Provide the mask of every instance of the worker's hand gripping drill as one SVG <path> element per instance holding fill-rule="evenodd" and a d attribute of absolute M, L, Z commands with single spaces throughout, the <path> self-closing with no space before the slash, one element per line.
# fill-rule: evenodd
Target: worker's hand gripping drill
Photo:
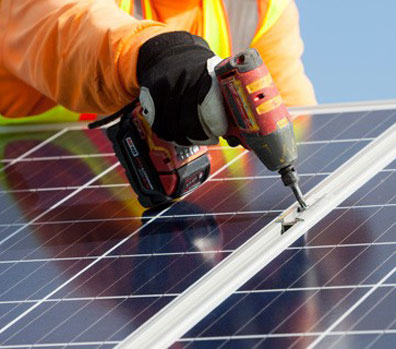
<path fill-rule="evenodd" d="M 137 75 L 141 87 L 139 99 L 112 115 L 91 124 L 91 128 L 100 126 L 121 117 L 118 123 L 108 128 L 107 132 L 118 158 L 125 169 L 128 178 L 142 205 L 148 207 L 165 204 L 196 188 L 207 179 L 210 171 L 210 162 L 206 147 L 197 145 L 218 144 L 218 137 L 224 134 L 228 128 L 220 90 L 213 72 L 214 65 L 221 60 L 210 49 L 203 39 L 184 32 L 175 32 L 157 36 L 144 43 L 139 52 Z"/>
<path fill-rule="evenodd" d="M 131 183 L 143 205 L 148 207 L 166 203 L 198 187 L 208 177 L 210 164 L 205 147 L 198 147 L 197 144 L 217 144 L 219 136 L 223 136 L 232 146 L 241 144 L 246 148 L 254 151 L 261 161 L 272 171 L 279 171 L 285 185 L 291 186 L 301 206 L 305 207 L 298 185 L 298 177 L 293 167 L 297 154 L 292 124 L 289 115 L 271 78 L 257 51 L 249 49 L 240 54 L 222 61 L 210 50 L 204 40 L 184 32 L 176 32 L 158 36 L 145 43 L 140 50 L 138 65 L 138 79 L 141 85 L 140 103 L 136 102 L 117 113 L 114 117 L 121 116 L 121 121 L 107 130 L 117 155 L 124 167 Z"/>

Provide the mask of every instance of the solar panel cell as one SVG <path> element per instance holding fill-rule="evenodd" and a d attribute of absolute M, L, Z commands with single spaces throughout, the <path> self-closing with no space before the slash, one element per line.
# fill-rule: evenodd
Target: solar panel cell
<path fill-rule="evenodd" d="M 113 153 L 113 150 L 110 142 L 108 142 L 106 134 L 100 129 L 94 130 L 70 130 L 56 138 L 57 139 L 49 144 L 42 147 L 30 155 L 33 157 L 62 157 L 76 155 L 97 154 L 106 153 L 104 154 Z"/>
<path fill-rule="evenodd" d="M 15 344 L 44 343 L 66 343 L 75 339 L 79 342 L 91 342 L 94 335 L 94 341 L 105 341 L 118 332 L 118 340 L 141 324 L 172 299 L 167 297 L 159 299 L 147 298 L 123 299 L 103 299 L 93 300 L 81 299 L 53 302 L 46 302 L 25 317 L 15 327 L 12 332 L 6 331 L 0 336 L 2 343 L 10 345 Z"/>
<path fill-rule="evenodd" d="M 4 171 L 0 172 L 0 298 L 0 342 L 9 345 L 45 344 L 52 347 L 90 348 L 100 346 L 110 348 L 122 340 L 225 258 L 294 201 L 288 189 L 283 187 L 276 175 L 266 170 L 257 158 L 239 148 L 211 148 L 213 178 L 192 194 L 166 211 L 143 211 L 131 190 L 121 168 L 110 168 L 116 160 L 102 130 L 84 131 L 64 130 L 11 136 L 2 139 Z M 351 348 L 371 341 L 382 348 L 395 336 L 391 334 L 383 335 L 384 329 L 396 329 L 396 318 L 390 310 L 394 301 L 396 277 L 390 276 L 395 264 L 394 250 L 395 232 L 394 225 L 395 189 L 395 162 L 370 181 L 259 273 L 191 330 L 175 347 L 203 348 L 210 347 L 305 347 L 322 337 L 319 348 L 333 343 L 337 348 L 349 343 Z M 304 192 L 313 187 L 396 120 L 395 111 L 376 111 L 313 116 L 299 145 L 301 182 Z M 387 279 L 349 316 L 341 317 L 383 278 Z M 339 324 L 327 334 L 327 329 L 338 320 Z M 382 314 L 381 322 L 371 321 Z"/>
<path fill-rule="evenodd" d="M 39 132 L 32 132 L 27 135 L 26 133 L 19 133 L 1 134 L 0 141 L 1 159 L 0 163 L 8 163 L 12 160 L 18 158 L 35 147 L 37 147 L 39 144 L 56 135 L 58 133 L 55 131 L 43 131 Z M 26 157 L 32 157 L 32 154 L 31 154 Z"/>
<path fill-rule="evenodd" d="M 361 347 L 384 349 L 391 348 L 396 338 L 395 335 L 389 334 L 385 334 L 377 340 L 378 335 L 360 333 L 358 334 L 333 335 L 326 337 L 323 341 L 317 348 L 332 348 L 339 349 L 347 347 L 356 348 L 363 348 Z"/>
<path fill-rule="evenodd" d="M 66 196 L 72 192 L 71 190 L 65 190 L 63 191 L 49 191 L 14 193 L 5 195 L 0 202 L 0 222 L 4 225 L 9 225 L 25 223 L 29 222 L 32 219 L 43 213 Z"/>
<path fill-rule="evenodd" d="M 114 243 L 119 241 L 140 226 L 140 221 L 132 220 L 120 221 L 114 220 L 112 221 L 99 222 L 93 221 L 66 223 L 56 223 L 36 224 L 29 227 L 22 233 L 2 244 L 0 248 L 0 261 L 6 261 L 15 262 L 22 259 L 31 261 L 38 260 L 89 258 L 92 259 L 108 250 Z"/>
<path fill-rule="evenodd" d="M 292 337 L 297 333 L 318 334 L 327 340 L 319 343 L 319 347 L 345 347 L 346 343 L 369 343 L 374 338 L 334 335 L 340 331 L 363 331 L 363 335 L 368 332 L 386 328 L 396 323 L 396 318 L 393 308 L 394 285 L 389 284 L 392 280 L 387 276 L 394 274 L 396 253 L 391 238 L 395 226 L 394 201 L 396 194 L 393 171 L 382 171 L 347 199 L 335 210 L 309 231 L 304 239 L 299 240 L 247 283 L 237 292 L 184 336 L 187 341 L 195 337 L 201 341 L 211 337 L 224 337 L 224 342 L 220 344 L 227 347 L 227 339 L 247 335 L 257 338 L 264 335 L 279 333 Z M 270 347 L 265 336 L 256 347 Z M 303 345 L 301 340 L 291 342 L 294 345 Z M 339 325 L 334 328 L 330 327 L 339 319 Z M 272 296 L 274 300 L 261 301 Z M 242 315 L 245 308 L 247 316 Z M 235 320 L 237 312 L 240 319 Z"/>
<path fill-rule="evenodd" d="M 238 338 L 226 340 L 216 337 L 211 340 L 205 341 L 188 341 L 178 342 L 170 348 L 175 349 L 179 349 L 183 348 L 196 349 L 230 348 L 232 349 L 249 348 L 256 348 L 260 346 L 261 339 L 249 338 Z M 280 338 L 270 338 L 266 340 L 268 348 L 287 348 L 294 342 L 294 337 L 282 337 Z M 308 336 L 304 338 L 304 346 L 308 345 L 312 341 L 314 337 Z"/>
<path fill-rule="evenodd" d="M 39 299 L 45 296 L 51 291 L 59 286 L 66 280 L 86 266 L 89 262 L 82 260 L 78 261 L 67 261 L 59 260 L 57 261 L 36 262 L 22 263 L 2 263 L 0 268 L 2 282 L 0 287 L 1 297 L 1 301 L 16 301 L 30 299 Z"/>

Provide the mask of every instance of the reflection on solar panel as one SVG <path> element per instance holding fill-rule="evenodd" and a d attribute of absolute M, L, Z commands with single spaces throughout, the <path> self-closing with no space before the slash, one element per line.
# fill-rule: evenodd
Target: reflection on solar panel
<path fill-rule="evenodd" d="M 102 130 L 63 130 L 1 135 L 0 202 L 0 347 L 12 348 L 44 345 L 53 347 L 110 348 L 119 343 L 201 278 L 293 203 L 293 197 L 274 174 L 266 170 L 253 155 L 239 148 L 217 147 L 210 150 L 213 165 L 211 179 L 200 188 L 166 210 L 144 212 L 130 188 Z M 274 260 L 181 338 L 173 347 L 205 348 L 220 347 L 304 348 L 319 339 L 318 347 L 361 348 L 367 346 L 388 348 L 396 337 L 396 314 L 393 310 L 396 282 L 394 274 L 382 281 L 396 266 L 395 242 L 396 238 L 396 161 L 382 171 Z M 396 121 L 396 110 L 315 115 L 303 118 L 303 132 L 299 132 L 299 169 L 303 192 L 311 189 Z M 369 292 L 353 311 L 347 312 Z"/>

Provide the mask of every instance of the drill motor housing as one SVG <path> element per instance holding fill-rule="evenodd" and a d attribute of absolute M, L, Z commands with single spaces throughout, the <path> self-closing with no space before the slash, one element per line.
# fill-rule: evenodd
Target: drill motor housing
<path fill-rule="evenodd" d="M 229 125 L 225 138 L 231 146 L 242 144 L 245 148 L 253 151 L 269 170 L 277 171 L 293 164 L 297 158 L 297 150 L 291 117 L 285 106 L 268 70 L 263 62 L 261 57 L 255 49 L 250 48 L 237 55 L 224 60 L 215 67 L 216 76 L 224 98 Z"/>

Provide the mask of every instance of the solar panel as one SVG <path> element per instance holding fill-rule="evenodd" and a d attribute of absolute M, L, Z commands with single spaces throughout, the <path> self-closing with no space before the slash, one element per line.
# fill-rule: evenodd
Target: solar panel
<path fill-rule="evenodd" d="M 388 347 L 395 333 L 391 334 L 396 322 L 394 307 L 395 284 L 391 280 L 396 271 L 396 253 L 394 248 L 396 201 L 396 176 L 394 171 L 396 163 L 392 163 L 347 199 L 329 215 L 277 258 L 186 334 L 179 343 L 181 347 L 213 347 L 217 348 L 248 347 L 269 347 L 296 348 L 312 346 L 324 348 L 335 348 Z"/>
<path fill-rule="evenodd" d="M 264 169 L 255 156 L 239 148 L 215 147 L 210 150 L 212 161 L 212 178 L 200 188 L 165 211 L 143 211 L 129 185 L 102 130 L 59 130 L 1 135 L 0 202 L 0 342 L 4 347 L 31 346 L 113 347 L 205 275 L 293 202 L 293 197 L 274 174 Z M 345 310 L 394 266 L 393 247 L 395 235 L 392 223 L 395 180 L 393 163 L 307 233 L 305 240 L 299 240 L 187 333 L 175 346 L 200 347 L 304 346 L 318 338 Z M 305 133 L 299 135 L 299 169 L 303 192 L 311 189 L 396 121 L 396 112 L 388 110 L 317 115 L 306 118 Z M 354 312 L 320 343 L 357 344 L 365 338 L 378 336 L 396 317 L 388 314 L 389 322 L 374 333 L 367 333 L 369 321 L 359 321 L 372 311 L 369 305 L 361 303 L 368 308 L 359 315 Z M 366 300 L 374 305 L 383 297 L 383 302 L 390 302 L 393 294 L 392 281 L 386 281 Z"/>

